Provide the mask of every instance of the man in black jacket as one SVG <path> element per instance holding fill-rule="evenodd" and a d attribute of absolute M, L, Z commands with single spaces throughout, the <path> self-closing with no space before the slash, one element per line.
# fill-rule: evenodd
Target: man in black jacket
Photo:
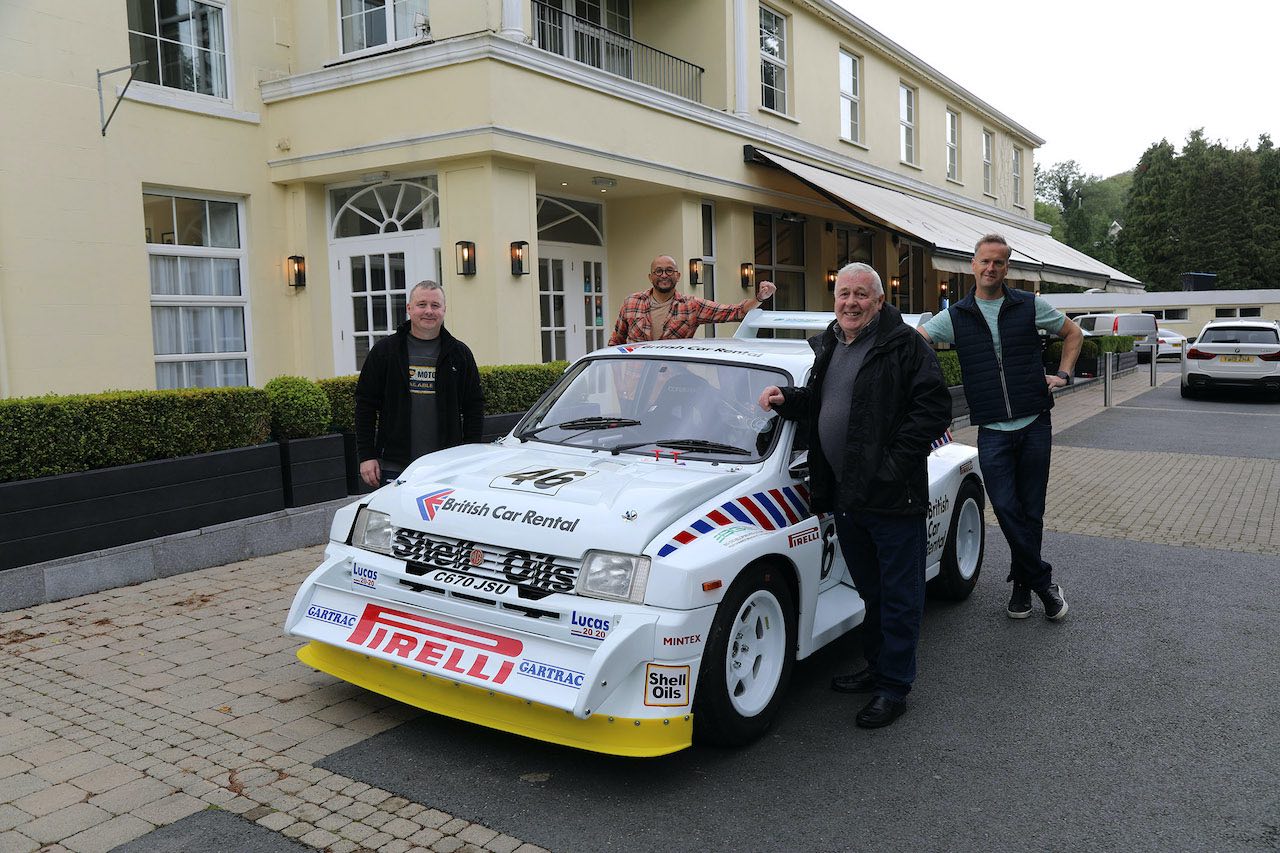
<path fill-rule="evenodd" d="M 865 670 L 833 679 L 832 688 L 841 692 L 874 692 L 873 698 L 855 717 L 859 727 L 876 728 L 891 724 L 903 712 L 916 672 L 916 652 L 925 594 L 926 512 L 929 505 L 927 463 L 931 443 L 944 433 L 951 421 L 951 400 L 933 350 L 902 319 L 902 314 L 885 300 L 881 279 L 872 267 L 856 263 L 839 270 L 834 294 L 836 319 L 814 342 L 816 361 L 807 387 L 766 388 L 759 399 L 762 409 L 776 409 L 782 417 L 807 421 L 812 505 L 815 512 L 833 511 L 842 554 L 866 609 L 862 630 Z"/>
<path fill-rule="evenodd" d="M 400 325 L 395 333 L 377 342 L 367 355 L 356 387 L 355 422 L 361 479 L 372 488 L 395 479 L 413 459 L 430 452 L 482 439 L 483 394 L 476 362 L 469 348 L 444 328 L 445 296 L 442 286 L 432 281 L 421 281 L 411 289 L 407 307 L 408 320 Z"/>

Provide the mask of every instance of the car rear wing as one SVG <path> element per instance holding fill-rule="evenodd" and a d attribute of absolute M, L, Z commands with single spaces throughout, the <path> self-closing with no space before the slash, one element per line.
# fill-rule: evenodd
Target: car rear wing
<path fill-rule="evenodd" d="M 835 318 L 834 312 L 790 311 L 770 311 L 757 308 L 750 311 L 741 322 L 734 337 L 752 339 L 760 337 L 760 331 L 801 330 L 815 334 L 825 329 Z M 933 313 L 925 312 L 918 314 L 903 314 L 903 323 L 917 329 L 933 317 Z"/>

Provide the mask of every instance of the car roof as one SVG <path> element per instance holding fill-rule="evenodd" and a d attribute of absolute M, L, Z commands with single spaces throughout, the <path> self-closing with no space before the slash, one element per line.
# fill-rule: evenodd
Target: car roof
<path fill-rule="evenodd" d="M 1280 327 L 1280 321 L 1271 320 L 1260 318 L 1216 318 L 1207 322 L 1204 328 L 1223 326 L 1251 327 L 1272 329 Z"/>

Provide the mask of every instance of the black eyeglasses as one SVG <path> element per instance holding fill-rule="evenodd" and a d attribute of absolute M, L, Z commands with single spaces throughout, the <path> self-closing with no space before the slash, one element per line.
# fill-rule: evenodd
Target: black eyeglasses
<path fill-rule="evenodd" d="M 678 271 L 677 269 L 669 267 L 659 268 L 651 270 L 651 275 L 664 276 L 668 276 L 675 275 Z"/>

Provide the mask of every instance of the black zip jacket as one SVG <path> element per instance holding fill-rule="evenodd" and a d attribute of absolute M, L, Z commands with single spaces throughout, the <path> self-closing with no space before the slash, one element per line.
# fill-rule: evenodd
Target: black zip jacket
<path fill-rule="evenodd" d="M 357 451 L 360 462 L 379 459 L 406 465 L 410 462 L 410 397 L 408 387 L 409 360 L 407 351 L 410 322 L 404 321 L 395 333 L 377 342 L 369 352 L 359 377 L 355 397 L 355 422 Z M 441 449 L 482 440 L 484 400 L 477 364 L 468 346 L 454 337 L 442 326 L 440 334 L 440 350 L 436 368 L 436 399 Z"/>
<path fill-rule="evenodd" d="M 854 382 L 844 459 L 826 460 L 817 432 L 823 382 L 835 346 L 843 346 L 836 333 L 837 320 L 811 342 L 817 357 L 807 385 L 782 388 L 784 403 L 777 408 L 781 417 L 804 421 L 808 436 L 810 485 L 814 512 L 867 510 L 896 515 L 924 514 L 929 506 L 927 460 L 932 442 L 941 436 L 951 423 L 951 399 L 932 349 L 918 332 L 903 323 L 899 309 L 887 304 L 882 307 L 875 340 Z M 837 484 L 831 465 L 842 465 L 842 480 Z"/>

